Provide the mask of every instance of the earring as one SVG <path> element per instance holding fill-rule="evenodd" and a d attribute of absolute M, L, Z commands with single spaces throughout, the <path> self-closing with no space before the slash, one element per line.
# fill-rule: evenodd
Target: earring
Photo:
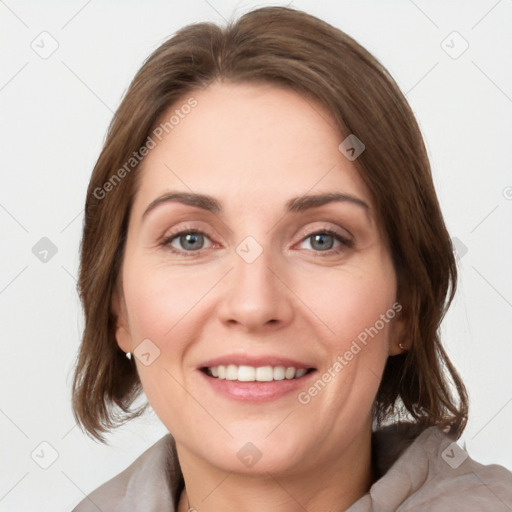
<path fill-rule="evenodd" d="M 131 357 L 131 352 L 127 352 L 126 354 L 126 358 L 130 360 L 131 360 L 132 356 Z"/>
<path fill-rule="evenodd" d="M 401 350 L 404 351 L 405 349 L 404 345 L 400 342 L 398 345 Z"/>

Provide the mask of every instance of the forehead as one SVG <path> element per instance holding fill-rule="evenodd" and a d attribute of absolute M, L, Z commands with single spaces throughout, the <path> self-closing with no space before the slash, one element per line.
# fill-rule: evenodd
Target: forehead
<path fill-rule="evenodd" d="M 139 184 L 134 208 L 143 208 L 158 195 L 170 190 L 204 193 L 224 199 L 227 203 L 238 202 L 262 206 L 275 202 L 282 205 L 290 197 L 310 193 L 331 191 L 353 194 L 371 204 L 371 197 L 355 166 L 337 149 L 345 137 L 340 131 L 331 115 L 322 105 L 289 89 L 267 84 L 238 84 L 214 83 L 207 88 L 193 92 L 171 106 L 160 119 L 160 127 L 174 116 L 159 140 L 154 137 L 156 145 L 145 158 L 139 170 Z M 181 108 L 190 103 L 190 97 L 195 100 L 194 108 Z"/>

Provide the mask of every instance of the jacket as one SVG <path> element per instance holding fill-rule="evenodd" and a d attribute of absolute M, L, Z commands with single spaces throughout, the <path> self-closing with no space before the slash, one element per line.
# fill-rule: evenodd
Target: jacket
<path fill-rule="evenodd" d="M 350 506 L 347 512 L 459 512 L 512 512 L 512 472 L 499 465 L 482 465 L 474 460 L 447 434 L 437 427 L 430 427 L 421 431 L 412 424 L 400 423 L 372 432 L 372 458 L 378 477 L 367 493 Z M 175 512 L 184 483 L 176 452 L 175 442 L 171 434 L 167 434 L 145 451 L 126 469 L 93 491 L 76 506 L 73 512 Z"/>

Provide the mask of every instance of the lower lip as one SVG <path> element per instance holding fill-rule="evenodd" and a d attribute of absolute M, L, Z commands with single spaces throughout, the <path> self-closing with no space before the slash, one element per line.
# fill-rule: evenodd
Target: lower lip
<path fill-rule="evenodd" d="M 212 388 L 216 392 L 231 399 L 247 402 L 266 402 L 275 400 L 300 389 L 307 385 L 316 372 L 315 370 L 297 379 L 286 379 L 278 381 L 260 382 L 244 382 L 210 377 L 202 371 L 197 370 Z"/>

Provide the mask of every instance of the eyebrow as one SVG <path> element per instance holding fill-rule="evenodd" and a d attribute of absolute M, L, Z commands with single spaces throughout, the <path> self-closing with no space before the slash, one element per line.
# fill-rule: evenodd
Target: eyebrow
<path fill-rule="evenodd" d="M 332 202 L 345 202 L 356 205 L 364 209 L 368 216 L 370 207 L 365 201 L 355 196 L 344 193 L 319 193 L 319 194 L 299 196 L 288 200 L 285 204 L 285 208 L 286 212 L 295 213 L 303 212 L 310 209 L 319 207 Z M 157 198 L 150 203 L 142 215 L 143 220 L 149 213 L 161 204 L 176 202 L 183 204 L 200 208 L 213 213 L 222 213 L 223 209 L 221 203 L 215 198 L 209 195 L 186 192 L 169 192 Z"/>

